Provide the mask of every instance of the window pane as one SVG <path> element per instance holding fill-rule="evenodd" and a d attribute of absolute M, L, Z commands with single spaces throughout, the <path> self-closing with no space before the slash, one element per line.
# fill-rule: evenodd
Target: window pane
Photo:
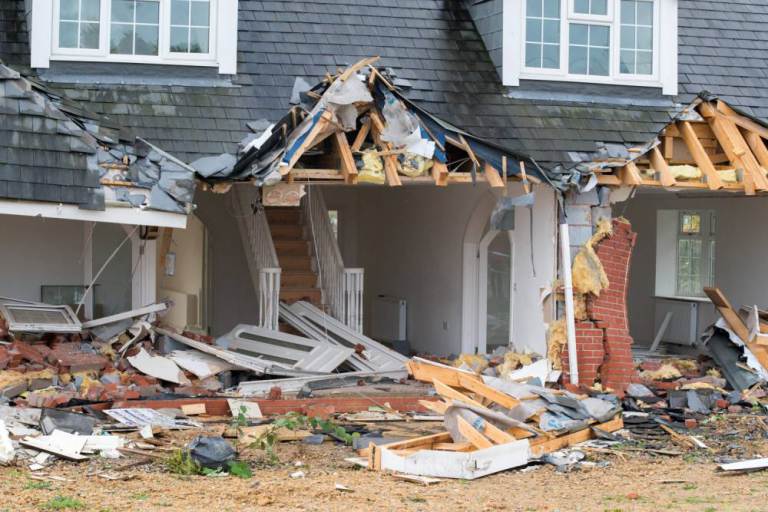
<path fill-rule="evenodd" d="M 650 26 L 653 25 L 653 3 L 650 1 L 637 1 L 637 25 L 646 25 Z"/>
<path fill-rule="evenodd" d="M 687 234 L 697 234 L 701 232 L 701 217 L 699 214 L 691 213 L 686 213 L 681 216 L 681 232 Z"/>
<path fill-rule="evenodd" d="M 580 14 L 589 14 L 589 0 L 574 0 L 574 12 Z"/>
<path fill-rule="evenodd" d="M 543 37 L 543 41 L 549 43 L 560 43 L 560 22 L 556 20 L 545 20 L 544 23 Z"/>
<path fill-rule="evenodd" d="M 620 72 L 626 74 L 634 74 L 635 62 L 635 52 L 630 50 L 622 50 L 620 53 Z"/>
<path fill-rule="evenodd" d="M 136 4 L 136 23 L 144 23 L 159 24 L 159 2 L 153 1 L 138 1 Z"/>
<path fill-rule="evenodd" d="M 191 28 L 190 33 L 190 53 L 208 53 L 208 28 Z"/>
<path fill-rule="evenodd" d="M 546 18 L 560 18 L 560 0 L 544 0 L 544 4 L 543 15 Z"/>
<path fill-rule="evenodd" d="M 209 21 L 210 5 L 208 1 L 193 1 L 191 9 L 191 25 L 201 27 L 209 27 Z"/>
<path fill-rule="evenodd" d="M 589 74 L 594 75 L 607 76 L 609 73 L 609 49 L 605 48 L 590 48 L 589 53 Z"/>
<path fill-rule="evenodd" d="M 110 52 L 116 54 L 133 54 L 133 25 L 119 24 L 114 23 L 111 25 L 110 44 Z"/>
<path fill-rule="evenodd" d="M 637 63 L 637 67 L 636 74 L 652 74 L 652 52 L 648 51 L 638 51 L 636 57 Z"/>
<path fill-rule="evenodd" d="M 559 69 L 560 65 L 559 54 L 559 45 L 545 44 L 543 47 L 543 52 L 542 67 L 550 69 Z"/>
<path fill-rule="evenodd" d="M 171 6 L 171 25 L 189 25 L 189 0 L 173 0 Z"/>
<path fill-rule="evenodd" d="M 526 41 L 534 42 L 538 42 L 542 41 L 542 20 L 537 18 L 535 19 L 528 18 L 526 21 Z"/>
<path fill-rule="evenodd" d="M 188 39 L 188 28 L 184 27 L 172 27 L 170 37 L 171 37 L 170 46 L 170 50 L 173 52 L 189 52 Z"/>
<path fill-rule="evenodd" d="M 591 14 L 596 15 L 608 15 L 608 7 L 607 0 L 591 0 Z"/>
<path fill-rule="evenodd" d="M 652 28 L 648 27 L 637 27 L 637 49 L 651 50 L 653 46 L 653 32 Z"/>
<path fill-rule="evenodd" d="M 133 23 L 134 19 L 134 0 L 112 0 L 111 18 L 113 22 L 128 22 Z"/>
<path fill-rule="evenodd" d="M 569 53 L 569 72 L 573 74 L 587 74 L 587 55 L 588 51 L 586 46 L 571 46 Z"/>
<path fill-rule="evenodd" d="M 146 25 L 137 25 L 136 30 L 136 36 L 135 53 L 138 55 L 157 55 L 159 46 L 158 39 L 158 26 Z"/>
<path fill-rule="evenodd" d="M 621 15 L 620 19 L 622 24 L 635 24 L 635 0 L 622 0 L 621 5 Z"/>
<path fill-rule="evenodd" d="M 620 39 L 620 47 L 623 49 L 635 49 L 635 31 L 634 27 L 623 26 L 621 30 Z"/>
<path fill-rule="evenodd" d="M 79 20 L 79 4 L 78 0 L 60 0 L 60 20 Z"/>
<path fill-rule="evenodd" d="M 591 46 L 609 47 L 609 27 L 605 26 L 591 25 L 590 28 L 590 39 L 589 43 Z"/>
<path fill-rule="evenodd" d="M 61 21 L 59 25 L 59 48 L 77 48 L 78 38 L 78 22 L 73 22 Z"/>
<path fill-rule="evenodd" d="M 80 24 L 80 48 L 91 49 L 98 49 L 99 45 L 99 23 L 84 23 L 86 22 Z"/>
<path fill-rule="evenodd" d="M 533 43 L 526 43 L 526 67 L 535 67 L 537 68 L 542 67 L 541 53 L 542 49 L 542 45 Z"/>
<path fill-rule="evenodd" d="M 543 12 L 542 8 L 543 6 L 543 0 L 527 0 L 526 7 L 526 11 L 527 17 L 541 17 Z"/>
<path fill-rule="evenodd" d="M 82 8 L 81 19 L 88 21 L 99 21 L 100 16 L 100 0 L 82 0 Z"/>
<path fill-rule="evenodd" d="M 589 29 L 588 25 L 580 24 L 570 24 L 570 45 L 582 45 L 587 46 L 589 41 L 588 36 Z"/>

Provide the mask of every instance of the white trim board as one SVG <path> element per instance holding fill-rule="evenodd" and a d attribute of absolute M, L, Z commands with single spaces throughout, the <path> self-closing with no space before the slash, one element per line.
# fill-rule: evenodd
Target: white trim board
<path fill-rule="evenodd" d="M 68 220 L 87 221 L 165 227 L 182 229 L 186 228 L 187 220 L 186 214 L 175 213 L 128 207 L 107 206 L 105 210 L 99 211 L 81 209 L 76 205 L 19 200 L 0 199 L 0 215 L 13 215 Z"/>

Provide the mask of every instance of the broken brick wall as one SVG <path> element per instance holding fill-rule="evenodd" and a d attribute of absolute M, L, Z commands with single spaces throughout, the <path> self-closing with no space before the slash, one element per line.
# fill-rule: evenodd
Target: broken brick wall
<path fill-rule="evenodd" d="M 599 297 L 589 295 L 587 299 L 587 319 L 576 322 L 576 338 L 577 354 L 580 382 L 588 385 L 598 380 L 606 387 L 623 392 L 628 384 L 638 379 L 633 363 L 631 348 L 633 340 L 630 334 L 626 301 L 629 282 L 629 268 L 631 256 L 637 236 L 631 229 L 631 225 L 626 219 L 612 219 L 612 234 L 598 243 L 595 248 L 597 255 L 608 277 L 609 286 L 602 290 Z M 569 355 L 566 348 L 563 352 L 564 383 L 570 382 L 567 372 Z"/>

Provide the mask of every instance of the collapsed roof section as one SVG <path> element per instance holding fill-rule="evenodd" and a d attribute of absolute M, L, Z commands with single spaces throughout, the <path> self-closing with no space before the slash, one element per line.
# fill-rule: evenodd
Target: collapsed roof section
<path fill-rule="evenodd" d="M 754 195 L 759 192 L 768 192 L 768 124 L 733 108 L 720 98 L 703 91 L 688 107 L 683 109 L 659 132 L 658 136 L 643 146 L 632 148 L 622 154 L 606 151 L 601 157 L 580 165 L 578 171 L 583 175 L 590 175 L 589 183 L 613 186 L 634 186 L 682 189 L 741 191 L 748 195 Z"/>
<path fill-rule="evenodd" d="M 42 84 L 21 76 L 18 72 L 0 63 L 0 198 L 73 204 L 88 210 L 105 210 L 106 206 L 113 205 L 186 214 L 191 211 L 195 185 L 194 169 L 142 139 L 132 138 L 108 119 L 85 110 L 82 106 L 48 89 Z"/>
<path fill-rule="evenodd" d="M 475 136 L 431 114 L 405 98 L 386 76 L 373 65 L 377 56 L 363 60 L 311 87 L 301 80 L 297 80 L 292 101 L 295 105 L 281 120 L 272 125 L 262 122 L 248 125 L 260 133 L 243 141 L 238 159 L 234 162 L 227 156 L 203 158 L 191 164 L 197 172 L 211 182 L 219 180 L 251 180 L 268 185 L 284 180 L 291 182 L 330 182 L 386 184 L 396 187 L 408 183 L 431 182 L 439 186 L 455 183 L 486 181 L 493 187 L 504 187 L 508 177 L 523 177 L 535 182 L 549 181 L 533 159 Z"/>

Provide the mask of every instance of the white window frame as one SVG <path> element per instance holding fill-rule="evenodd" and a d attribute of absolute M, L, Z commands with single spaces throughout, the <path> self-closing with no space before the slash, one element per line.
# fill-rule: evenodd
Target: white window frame
<path fill-rule="evenodd" d="M 503 9 L 503 83 L 507 86 L 518 86 L 521 80 L 538 80 L 609 84 L 648 87 L 662 87 L 664 95 L 676 95 L 678 86 L 677 71 L 677 22 L 678 0 L 654 0 L 653 73 L 649 75 L 620 74 L 619 70 L 620 48 L 620 12 L 621 0 L 609 0 L 608 16 L 603 16 L 576 14 L 574 10 L 574 0 L 560 0 L 561 25 L 560 42 L 560 69 L 529 68 L 525 66 L 525 50 L 526 0 L 504 0 Z M 569 26 L 570 22 L 604 25 L 610 25 L 611 31 L 610 71 L 608 76 L 572 74 L 568 72 L 569 66 Z"/>
<path fill-rule="evenodd" d="M 32 48 L 31 65 L 36 68 L 46 68 L 50 66 L 50 61 L 76 61 L 156 64 L 218 67 L 221 74 L 235 74 L 237 59 L 237 23 L 238 9 L 237 0 L 210 0 L 211 6 L 209 36 L 209 52 L 205 54 L 170 52 L 170 20 L 171 0 L 160 0 L 158 55 L 137 55 L 111 54 L 109 51 L 111 23 L 111 0 L 100 0 L 100 20 L 99 49 L 59 48 L 59 0 L 33 0 L 32 15 Z"/>

